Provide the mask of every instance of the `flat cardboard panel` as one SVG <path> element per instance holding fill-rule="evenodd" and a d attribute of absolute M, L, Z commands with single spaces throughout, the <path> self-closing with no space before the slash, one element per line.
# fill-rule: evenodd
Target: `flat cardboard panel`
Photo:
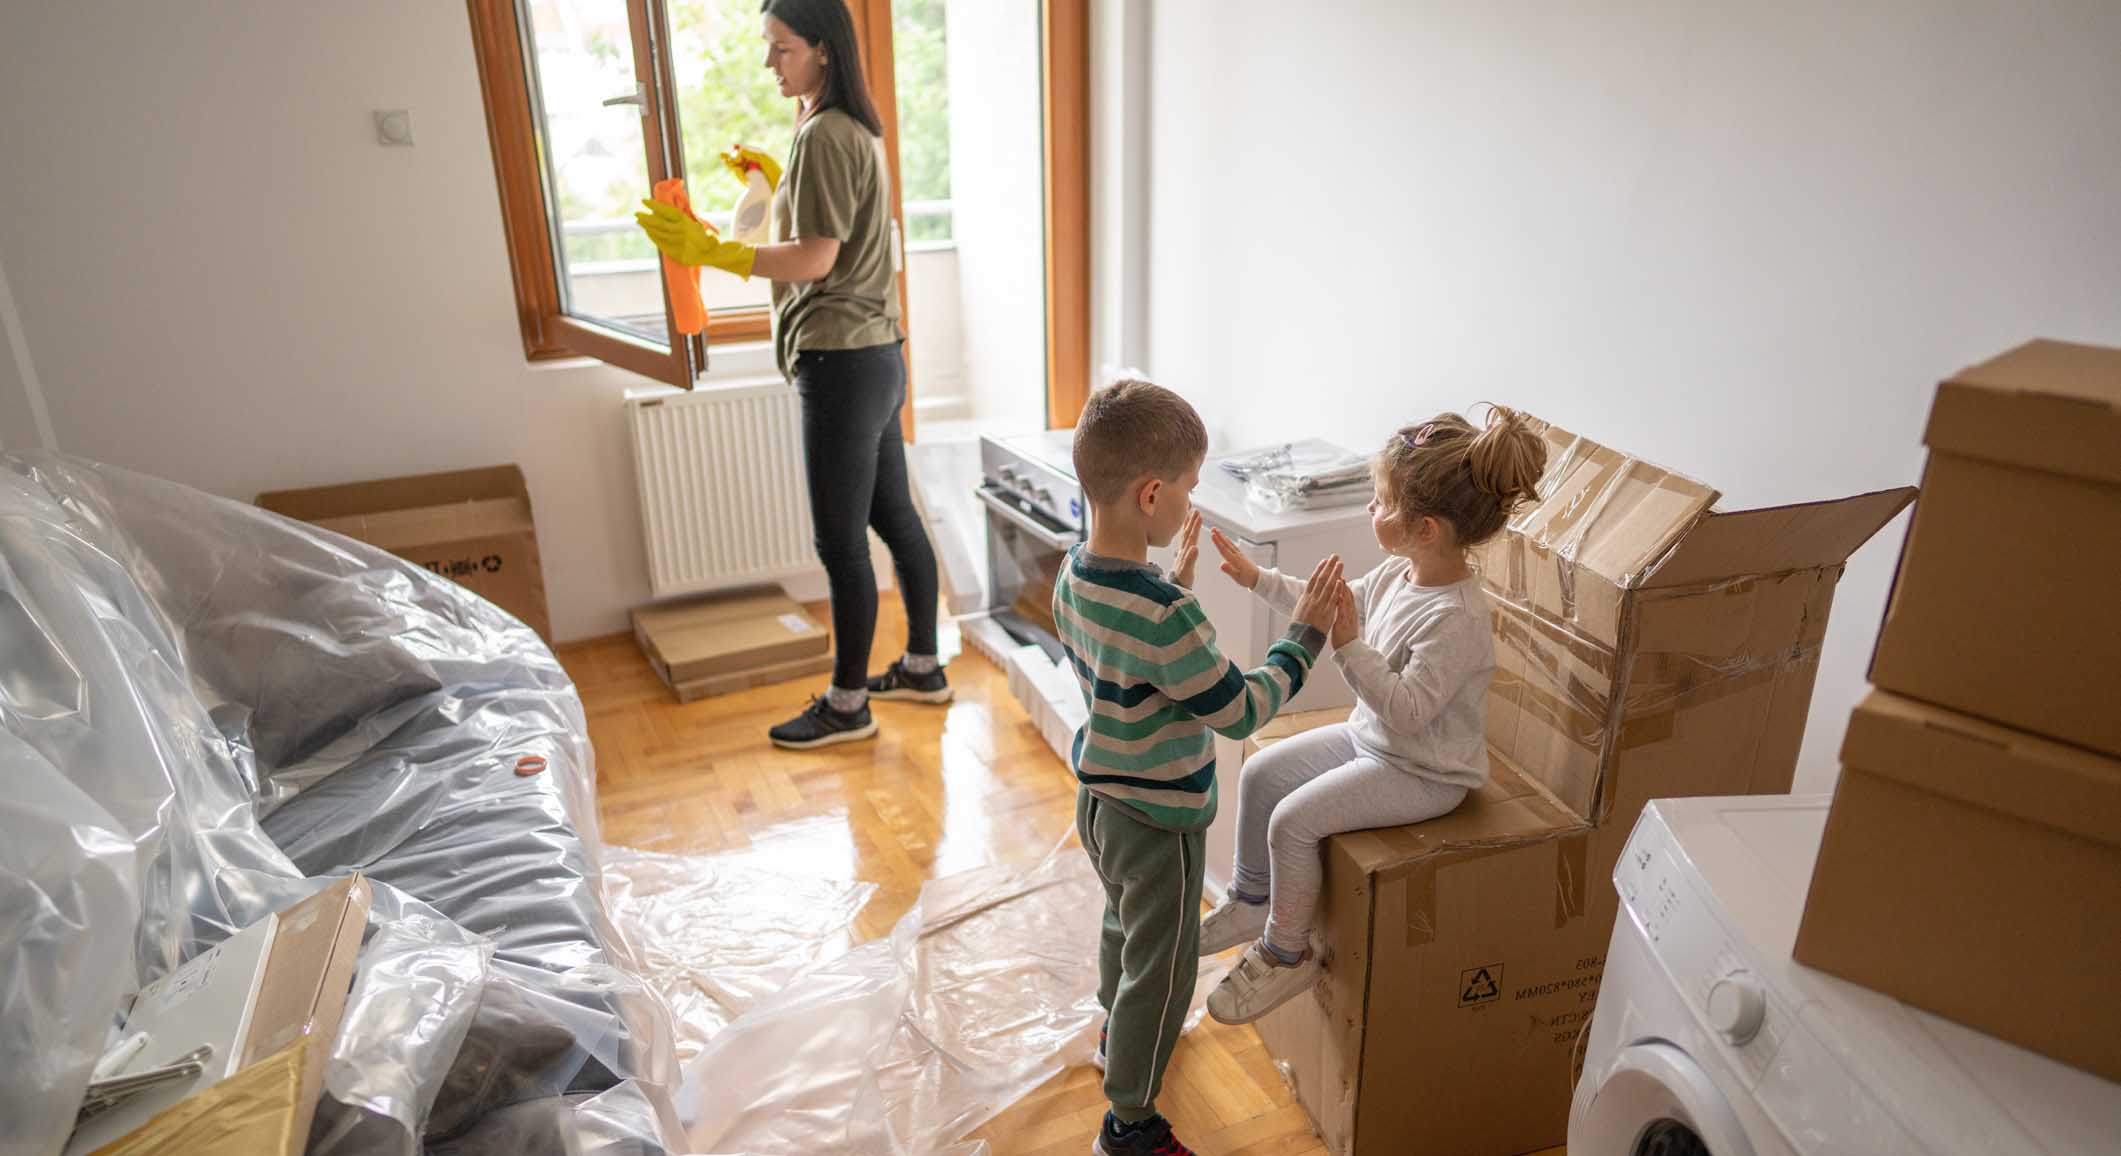
<path fill-rule="evenodd" d="M 525 623 L 542 638 L 550 640 L 550 626 L 543 581 L 541 557 L 535 535 L 513 534 L 495 537 L 473 538 L 413 546 L 394 553 L 410 562 L 469 589 Z"/>
<path fill-rule="evenodd" d="M 2111 996 L 2113 965 L 2121 955 L 2121 849 L 1944 794 L 1851 762 L 1843 766 L 1794 950 L 1795 959 L 2112 1080 L 2121 1080 L 2121 1003 Z M 1965 739 L 1964 759 L 1982 760 L 1980 743 Z"/>
<path fill-rule="evenodd" d="M 467 470 L 446 472 L 259 494 L 256 505 L 299 520 L 311 521 L 488 499 L 521 498 L 528 501 L 527 485 L 520 467 L 512 464 Z"/>
<path fill-rule="evenodd" d="M 1737 575 L 1768 574 L 1791 569 L 1839 565 L 1916 499 L 1915 487 L 1899 487 L 1843 499 L 1733 512 L 1712 512 L 1688 532 L 1680 543 L 1640 584 L 1646 589 L 1716 582 Z"/>
<path fill-rule="evenodd" d="M 1505 532 L 1476 552 L 1488 587 L 1578 633 L 1610 645 L 1617 644 L 1623 594 L 1715 500 L 1717 492 L 1694 481 L 1547 424 L 1541 429 L 1548 448 L 1548 466 L 1540 484 L 1541 500 L 1518 512 Z"/>
<path fill-rule="evenodd" d="M 693 683 L 698 690 L 711 681 L 768 669 L 787 668 L 830 653 L 830 632 L 812 620 L 799 604 L 774 587 L 638 609 L 633 613 L 636 641 L 663 678 L 674 687 Z"/>
<path fill-rule="evenodd" d="M 1489 692 L 1487 734 L 1492 749 L 1537 781 L 1578 814 L 1590 814 L 1607 756 L 1607 738 L 1613 726 L 1611 695 L 1616 673 L 1611 650 L 1579 637 L 1523 608 L 1491 596 L 1497 667 Z"/>
<path fill-rule="evenodd" d="M 2121 349 L 2037 340 L 1961 372 L 1939 387 L 1924 439 L 1934 454 L 1949 454 L 2121 485 Z"/>
<path fill-rule="evenodd" d="M 474 538 L 530 534 L 535 530 L 527 500 L 520 497 L 505 497 L 410 509 L 391 510 L 316 520 L 314 524 L 400 554 L 409 548 Z"/>
<path fill-rule="evenodd" d="M 657 672 L 680 703 L 689 703 L 701 698 L 727 694 L 831 671 L 834 665 L 834 656 L 828 652 L 816 656 L 752 669 L 736 671 L 686 682 L 672 683 L 665 669 L 657 665 Z"/>
<path fill-rule="evenodd" d="M 2112 644 L 2121 637 L 2121 607 L 2114 576 L 2121 573 L 2121 486 L 1946 454 L 1931 457 L 1873 660 L 1871 678 L 1880 687 L 2121 757 L 2121 667 Z"/>

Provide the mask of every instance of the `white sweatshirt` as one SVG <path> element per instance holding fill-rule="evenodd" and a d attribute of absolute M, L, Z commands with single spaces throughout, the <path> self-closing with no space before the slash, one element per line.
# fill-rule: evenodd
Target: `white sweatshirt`
<path fill-rule="evenodd" d="M 1414 775 L 1475 789 L 1487 783 L 1489 768 L 1485 740 L 1485 701 L 1495 666 L 1489 605 L 1478 575 L 1440 587 L 1414 585 L 1410 560 L 1395 556 L 1350 583 L 1358 609 L 1358 637 L 1332 654 L 1358 698 L 1348 724 L 1355 742 L 1363 752 Z M 1253 592 L 1284 613 L 1292 611 L 1307 585 L 1304 581 L 1264 567 Z"/>

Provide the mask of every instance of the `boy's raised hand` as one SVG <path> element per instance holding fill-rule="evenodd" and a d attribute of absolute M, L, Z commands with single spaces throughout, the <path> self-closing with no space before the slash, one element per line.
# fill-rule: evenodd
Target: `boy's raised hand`
<path fill-rule="evenodd" d="M 1351 587 L 1344 578 L 1335 585 L 1335 601 L 1336 613 L 1329 634 L 1331 644 L 1336 651 L 1357 638 L 1359 620 L 1358 611 Z"/>
<path fill-rule="evenodd" d="M 1196 565 L 1199 553 L 1198 537 L 1202 524 L 1202 515 L 1197 508 L 1188 511 L 1178 536 L 1172 580 L 1175 584 L 1188 589 L 1193 588 Z"/>
<path fill-rule="evenodd" d="M 1247 589 L 1255 588 L 1261 572 L 1259 567 L 1219 530 L 1211 530 L 1211 541 L 1223 558 L 1221 570 L 1241 586 Z"/>
<path fill-rule="evenodd" d="M 1338 612 L 1338 592 L 1343 576 L 1343 566 L 1339 554 L 1327 556 L 1318 564 L 1292 614 L 1292 620 L 1312 627 L 1324 633 L 1332 631 Z"/>

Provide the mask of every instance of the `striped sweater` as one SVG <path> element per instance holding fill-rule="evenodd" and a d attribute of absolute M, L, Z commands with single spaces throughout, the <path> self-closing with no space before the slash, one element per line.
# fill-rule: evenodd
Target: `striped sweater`
<path fill-rule="evenodd" d="M 1224 657 L 1194 594 L 1166 580 L 1154 566 L 1090 554 L 1080 545 L 1070 550 L 1055 584 L 1053 611 L 1059 634 L 1084 693 L 1090 717 L 1075 736 L 1071 764 L 1084 788 L 1123 807 L 1152 826 L 1180 832 L 1203 829 L 1212 822 L 1217 808 L 1216 767 L 1211 731 L 1240 740 L 1266 724 L 1300 689 L 1325 639 L 1318 629 L 1298 623 L 1270 647 L 1262 665 L 1248 673 Z"/>

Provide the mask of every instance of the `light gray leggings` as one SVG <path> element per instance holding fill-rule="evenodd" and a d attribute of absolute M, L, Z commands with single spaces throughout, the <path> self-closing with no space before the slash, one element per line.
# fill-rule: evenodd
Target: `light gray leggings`
<path fill-rule="evenodd" d="M 1270 943 L 1286 952 L 1300 952 L 1307 943 L 1322 882 L 1321 844 L 1329 834 L 1414 823 L 1447 814 L 1460 804 L 1468 789 L 1409 774 L 1360 751 L 1346 724 L 1336 724 L 1284 739 L 1245 761 L 1241 771 L 1233 890 L 1248 896 L 1270 895 L 1271 909 L 1266 935 Z"/>

